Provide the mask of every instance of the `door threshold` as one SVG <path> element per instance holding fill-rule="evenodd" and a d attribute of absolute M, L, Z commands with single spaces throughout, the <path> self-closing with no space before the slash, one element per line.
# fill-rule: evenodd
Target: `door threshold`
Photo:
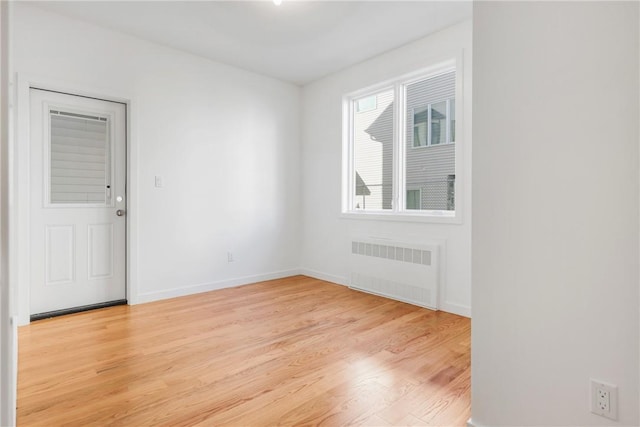
<path fill-rule="evenodd" d="M 92 310 L 97 309 L 115 306 L 124 305 L 128 304 L 126 299 L 118 300 L 81 306 L 65 309 L 57 310 L 30 315 L 30 321 L 33 322 L 39 320 L 71 314 Z"/>

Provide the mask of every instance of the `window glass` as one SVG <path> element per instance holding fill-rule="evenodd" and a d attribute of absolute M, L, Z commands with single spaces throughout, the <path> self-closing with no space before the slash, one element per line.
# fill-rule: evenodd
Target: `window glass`
<path fill-rule="evenodd" d="M 447 178 L 447 210 L 455 210 L 455 175 L 449 175 Z"/>
<path fill-rule="evenodd" d="M 366 104 L 374 107 L 354 115 L 352 133 L 355 193 L 352 209 L 363 210 L 378 210 L 391 209 L 393 193 L 392 183 L 393 179 L 393 150 L 394 137 L 393 132 L 394 100 L 394 90 L 386 90 L 371 96 L 355 100 L 356 107 L 366 100 Z"/>
<path fill-rule="evenodd" d="M 419 108 L 414 110 L 413 145 L 414 147 L 427 146 L 427 139 L 428 135 L 427 131 L 428 117 L 428 107 L 423 108 Z"/>
<path fill-rule="evenodd" d="M 407 190 L 406 203 L 406 208 L 409 209 L 416 210 L 421 209 L 420 190 Z"/>
<path fill-rule="evenodd" d="M 108 126 L 107 119 L 57 111 L 50 111 L 50 153 L 49 170 L 50 204 L 103 204 L 107 202 L 107 182 L 109 169 L 108 164 Z"/>
<path fill-rule="evenodd" d="M 455 70 L 416 81 L 406 85 L 406 104 L 405 109 L 407 113 L 404 173 L 405 179 L 404 188 L 420 191 L 421 200 L 419 205 L 410 205 L 409 192 L 407 192 L 406 209 L 414 209 L 444 211 L 455 211 L 453 189 L 455 185 L 455 145 L 450 143 L 455 134 L 451 130 L 454 126 L 450 112 L 455 104 Z"/>
<path fill-rule="evenodd" d="M 430 105 L 430 121 L 431 125 L 430 140 L 430 145 L 437 145 L 446 143 L 447 139 L 447 102 L 445 101 Z"/>
<path fill-rule="evenodd" d="M 345 143 L 345 162 L 343 211 L 371 211 L 400 213 L 409 211 L 413 214 L 436 215 L 442 217 L 452 217 L 455 212 L 456 192 L 456 72 L 452 61 L 434 67 L 431 74 L 425 74 L 422 78 L 398 79 L 386 89 L 359 92 L 356 96 L 344 98 L 349 116 L 346 123 L 348 139 Z"/>
<path fill-rule="evenodd" d="M 377 100 L 377 96 L 373 95 L 375 96 L 370 96 L 365 98 L 359 99 L 356 103 L 356 112 L 360 113 L 372 110 L 376 108 Z"/>
<path fill-rule="evenodd" d="M 455 98 L 449 100 L 450 107 L 449 105 L 450 129 L 450 142 L 455 142 L 455 121 L 456 123 L 455 116 Z"/>

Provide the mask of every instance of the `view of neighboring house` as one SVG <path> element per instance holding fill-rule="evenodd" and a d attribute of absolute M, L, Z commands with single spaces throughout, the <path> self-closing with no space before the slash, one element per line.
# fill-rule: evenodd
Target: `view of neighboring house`
<path fill-rule="evenodd" d="M 406 85 L 406 165 L 406 193 L 405 197 L 406 209 L 429 210 L 455 210 L 455 70 Z M 393 90 L 388 90 L 356 100 L 354 106 L 353 134 L 355 181 L 356 189 L 354 201 L 354 209 L 379 210 L 392 208 L 393 154 Z"/>
<path fill-rule="evenodd" d="M 406 136 L 406 163 L 407 209 L 440 210 L 454 210 L 455 164 L 455 71 L 447 73 L 408 85 L 406 93 Z"/>
<path fill-rule="evenodd" d="M 387 90 L 358 100 L 354 104 L 353 141 L 356 180 L 356 190 L 354 204 L 354 209 L 374 210 L 391 209 L 393 194 L 392 188 L 393 174 L 393 120 L 394 94 L 393 90 Z"/>

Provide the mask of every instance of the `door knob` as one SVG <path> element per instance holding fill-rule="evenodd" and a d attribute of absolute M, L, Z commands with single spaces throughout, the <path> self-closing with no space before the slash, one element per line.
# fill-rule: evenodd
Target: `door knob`
<path fill-rule="evenodd" d="M 118 209 L 116 212 L 117 217 L 118 216 L 122 216 L 126 213 L 125 210 Z"/>

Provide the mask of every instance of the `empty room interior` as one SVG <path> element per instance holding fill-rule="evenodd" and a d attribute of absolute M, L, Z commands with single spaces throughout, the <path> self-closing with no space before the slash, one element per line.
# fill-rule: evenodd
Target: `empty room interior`
<path fill-rule="evenodd" d="M 327 425 L 400 426 L 639 426 L 640 410 L 640 3 L 635 1 L 181 1 L 2 1 L 0 10 L 0 426 L 118 425 L 215 426 Z"/>

